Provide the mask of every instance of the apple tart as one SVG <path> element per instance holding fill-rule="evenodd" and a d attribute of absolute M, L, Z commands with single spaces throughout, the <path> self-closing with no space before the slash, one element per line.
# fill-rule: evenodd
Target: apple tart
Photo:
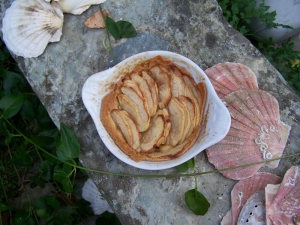
<path fill-rule="evenodd" d="M 185 153 L 195 142 L 200 132 L 206 98 L 206 87 L 204 82 L 196 83 L 191 75 L 185 68 L 177 66 L 171 60 L 165 60 L 162 56 L 157 56 L 137 65 L 131 72 L 124 74 L 120 80 L 116 83 L 112 91 L 105 96 L 102 101 L 100 116 L 101 121 L 107 131 L 121 150 L 130 157 L 137 162 L 142 161 L 157 161 L 170 160 L 178 157 Z"/>

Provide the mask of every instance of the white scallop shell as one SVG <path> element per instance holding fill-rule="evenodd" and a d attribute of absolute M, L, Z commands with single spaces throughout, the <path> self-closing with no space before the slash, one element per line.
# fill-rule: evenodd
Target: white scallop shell
<path fill-rule="evenodd" d="M 17 0 L 12 3 L 11 7 L 6 10 L 3 20 L 3 26 L 2 30 L 3 34 L 3 39 L 7 47 L 16 55 L 26 57 L 24 58 L 36 57 L 42 54 L 49 42 L 55 42 L 59 41 L 62 34 L 63 18 L 63 13 L 58 7 L 52 7 L 50 3 L 48 3 L 43 0 Z"/>
<path fill-rule="evenodd" d="M 70 14 L 79 15 L 89 8 L 91 5 L 95 5 L 100 4 L 106 1 L 107 0 L 61 0 L 54 2 L 53 0 L 52 5 L 59 5 L 63 12 L 70 13 Z"/>
<path fill-rule="evenodd" d="M 96 186 L 93 182 L 92 179 L 89 178 L 85 183 L 83 187 L 82 188 L 82 198 L 91 203 L 90 207 L 92 208 L 93 212 L 95 215 L 99 215 L 106 211 L 113 213 L 113 212 L 106 200 L 104 199 L 98 190 Z"/>

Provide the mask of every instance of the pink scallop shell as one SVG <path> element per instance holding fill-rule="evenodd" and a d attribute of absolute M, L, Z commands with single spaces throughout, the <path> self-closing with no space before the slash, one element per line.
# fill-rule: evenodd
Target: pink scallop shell
<path fill-rule="evenodd" d="M 296 224 L 295 219 L 299 222 L 300 218 L 300 166 L 292 166 L 286 173 L 276 195 L 272 203 L 268 203 L 268 208 L 267 206 L 266 213 L 267 217 L 271 220 L 274 225 L 283 224 L 291 225 Z"/>
<path fill-rule="evenodd" d="M 248 67 L 242 64 L 238 63 L 224 62 L 226 63 L 221 63 L 217 64 L 212 67 L 205 70 L 205 72 L 209 78 L 215 89 L 218 95 L 221 99 L 227 95 L 234 91 L 246 89 L 258 89 L 257 78 L 253 71 Z"/>
<path fill-rule="evenodd" d="M 277 100 L 270 93 L 257 89 L 255 90 L 242 90 L 233 92 L 222 99 L 227 105 L 232 118 L 230 130 L 225 138 L 216 144 L 208 148 L 206 151 L 209 161 L 218 169 L 222 169 L 249 164 L 279 157 L 282 155 L 290 130 L 289 126 L 280 121 L 279 108 Z M 226 177 L 230 179 L 240 180 L 248 178 L 257 172 L 262 166 L 266 165 L 272 168 L 277 168 L 279 161 L 273 161 L 240 168 L 222 171 L 221 173 Z"/>
<path fill-rule="evenodd" d="M 263 172 L 259 172 L 247 179 L 237 182 L 231 192 L 231 199 L 232 207 L 230 211 L 224 216 L 221 222 L 221 225 L 231 225 L 236 224 L 241 210 L 250 196 L 254 193 L 260 190 L 263 190 L 267 185 L 268 184 L 276 184 L 280 183 L 282 179 L 279 177 L 273 174 Z"/>

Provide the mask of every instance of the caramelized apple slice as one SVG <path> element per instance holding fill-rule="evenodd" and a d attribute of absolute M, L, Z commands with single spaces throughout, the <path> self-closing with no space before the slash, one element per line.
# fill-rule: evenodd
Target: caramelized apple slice
<path fill-rule="evenodd" d="M 123 94 L 119 94 L 117 97 L 120 105 L 122 109 L 123 109 L 128 112 L 128 114 L 132 117 L 135 122 L 137 126 L 139 131 L 144 131 L 145 129 L 144 124 L 141 118 L 138 107 L 128 96 Z"/>
<path fill-rule="evenodd" d="M 141 91 L 139 87 L 137 82 L 133 80 L 127 79 L 129 80 L 124 80 L 123 82 L 123 86 L 125 87 L 129 87 L 133 89 L 134 89 L 139 96 L 143 98 L 142 92 Z"/>
<path fill-rule="evenodd" d="M 167 107 L 170 117 L 171 125 L 171 129 L 169 134 L 167 138 L 166 144 L 174 146 L 178 144 L 180 141 L 183 135 L 184 131 L 184 126 L 185 126 L 183 117 L 184 118 L 185 117 L 184 113 L 185 113 L 177 99 L 174 96 L 170 101 Z"/>
<path fill-rule="evenodd" d="M 186 138 L 187 138 L 191 128 L 191 120 L 189 111 L 186 105 L 185 106 L 185 102 L 183 101 L 179 98 L 177 99 L 179 104 L 184 111 L 184 115 L 186 115 L 182 119 L 184 122 L 184 129 L 182 137 L 179 143 L 180 143 L 180 144 L 184 142 Z"/>
<path fill-rule="evenodd" d="M 186 84 L 180 71 L 177 67 L 173 66 L 175 67 L 171 67 L 170 76 L 171 74 L 172 86 L 172 93 L 173 97 L 179 97 L 181 95 L 185 95 L 185 86 Z"/>
<path fill-rule="evenodd" d="M 152 77 L 145 71 L 142 71 L 142 77 L 145 79 L 149 86 L 150 87 L 151 95 L 153 102 L 153 108 L 154 106 L 153 111 L 155 111 L 156 112 L 158 104 L 158 88 L 156 83 Z"/>
<path fill-rule="evenodd" d="M 146 80 L 140 76 L 136 73 L 132 73 L 130 76 L 132 80 L 137 82 L 139 86 L 139 90 L 140 89 L 143 96 L 146 101 L 146 104 L 148 108 L 149 116 L 151 117 L 156 114 L 156 109 L 154 106 L 153 100 L 151 95 L 151 91 L 149 86 Z"/>
<path fill-rule="evenodd" d="M 154 120 L 156 116 L 161 115 L 162 115 L 164 119 L 165 125 L 164 129 L 163 134 L 159 140 L 158 139 L 157 146 L 161 146 L 160 145 L 165 143 L 168 135 L 169 135 L 169 134 L 171 127 L 171 123 L 169 119 L 169 115 L 167 110 L 165 107 L 164 109 L 158 110 L 156 114 L 155 114 L 153 118 Z"/>
<path fill-rule="evenodd" d="M 197 85 L 192 77 L 188 75 L 184 74 L 183 77 L 184 80 L 186 84 L 191 90 L 195 98 L 200 105 L 201 96 L 197 86 Z"/>
<path fill-rule="evenodd" d="M 147 152 L 160 145 L 158 142 L 161 138 L 164 132 L 165 122 L 163 116 L 164 115 L 158 115 L 151 119 L 151 120 L 149 128 L 143 135 L 141 139 L 140 151 L 143 152 Z"/>
<path fill-rule="evenodd" d="M 124 86 L 121 88 L 121 92 L 131 99 L 136 105 L 137 105 L 141 120 L 141 124 L 138 124 L 140 132 L 142 132 L 148 129 L 149 125 L 150 119 L 149 115 L 146 109 L 145 103 L 142 98 L 138 95 L 134 89 L 126 86 Z"/>
<path fill-rule="evenodd" d="M 190 125 L 189 129 L 186 133 L 186 137 L 184 138 L 188 138 L 192 133 L 196 125 L 196 115 L 197 111 L 196 110 L 195 101 L 192 101 L 189 97 L 181 95 L 179 98 L 183 103 L 186 107 L 189 113 Z"/>
<path fill-rule="evenodd" d="M 198 124 L 199 124 L 200 120 L 200 109 L 199 104 L 191 90 L 189 86 L 186 85 L 186 96 L 190 98 L 195 105 L 196 113 L 195 123 Z"/>
<path fill-rule="evenodd" d="M 150 69 L 150 70 L 155 81 L 157 85 L 158 89 L 159 102 L 158 105 L 162 108 L 168 105 L 169 102 L 172 96 L 172 93 L 171 80 L 170 76 L 166 73 L 158 66 L 155 66 Z"/>

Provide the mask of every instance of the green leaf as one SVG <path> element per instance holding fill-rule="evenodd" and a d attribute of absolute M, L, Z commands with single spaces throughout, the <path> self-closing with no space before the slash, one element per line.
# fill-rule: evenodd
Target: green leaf
<path fill-rule="evenodd" d="M 60 202 L 53 196 L 45 196 L 46 201 L 48 205 L 49 205 L 55 210 L 59 209 L 60 205 Z"/>
<path fill-rule="evenodd" d="M 195 166 L 194 158 L 191 159 L 182 164 L 175 167 L 177 171 L 182 172 L 186 172 L 189 168 L 193 169 Z"/>
<path fill-rule="evenodd" d="M 41 218 L 48 218 L 52 215 L 53 211 L 53 208 L 48 205 L 46 197 L 42 197 L 38 199 L 34 202 L 34 207 L 36 211 L 37 216 Z"/>
<path fill-rule="evenodd" d="M 65 125 L 62 122 L 60 125 L 60 132 L 61 136 L 60 137 L 58 149 L 56 153 L 59 158 L 60 159 L 64 161 L 72 159 L 77 158 L 80 152 L 80 146 L 78 141 L 76 137 L 74 132 Z"/>
<path fill-rule="evenodd" d="M 194 169 L 195 165 L 195 163 L 194 158 L 191 158 L 191 159 L 187 161 L 188 167 L 192 169 Z"/>
<path fill-rule="evenodd" d="M 54 172 L 53 179 L 57 181 L 63 185 L 63 188 L 66 192 L 71 193 L 73 190 L 73 185 L 70 179 L 71 174 L 67 174 L 65 171 L 61 170 L 57 170 Z"/>
<path fill-rule="evenodd" d="M 111 213 L 110 213 L 106 211 L 107 212 L 105 212 L 99 216 L 95 223 L 95 225 L 108 225 L 106 224 L 115 225 L 121 225 L 121 223 L 115 214 Z"/>
<path fill-rule="evenodd" d="M 106 28 L 109 32 L 115 39 L 116 40 L 120 39 L 120 29 L 115 21 L 111 18 L 107 16 L 105 20 L 105 22 Z"/>
<path fill-rule="evenodd" d="M 87 201 L 83 199 L 79 199 L 75 204 L 75 207 L 76 211 L 79 215 L 88 216 L 88 217 L 93 215 L 93 213 L 90 206 L 90 202 Z"/>
<path fill-rule="evenodd" d="M 210 206 L 210 204 L 202 193 L 201 193 L 196 189 L 191 189 L 185 193 L 185 201 L 189 209 L 196 215 L 202 215 L 202 216 L 206 214 Z"/>
<path fill-rule="evenodd" d="M 129 38 L 133 37 L 137 35 L 137 33 L 135 29 L 131 23 L 127 21 L 123 21 L 121 20 L 116 22 L 118 27 L 119 27 L 120 33 L 120 37 L 123 38 Z"/>
<path fill-rule="evenodd" d="M 33 120 L 33 119 L 35 116 L 35 109 L 34 105 L 33 100 L 32 98 L 27 98 L 29 97 L 25 98 L 22 106 L 20 110 L 20 115 L 21 115 L 23 119 L 25 119 L 29 121 Z"/>
<path fill-rule="evenodd" d="M 3 81 L 3 89 L 6 94 L 19 94 L 27 91 L 28 87 L 28 84 L 24 76 L 21 74 L 10 71 L 6 71 L 5 74 Z"/>
<path fill-rule="evenodd" d="M 27 168 L 32 167 L 32 159 L 28 151 L 28 148 L 25 143 L 23 143 L 18 146 L 13 153 L 13 157 L 12 160 L 16 165 Z"/>
<path fill-rule="evenodd" d="M 36 136 L 28 138 L 34 143 L 34 145 L 41 147 L 44 147 L 50 145 L 54 142 L 54 138 L 53 138 L 46 136 Z"/>
<path fill-rule="evenodd" d="M 12 221 L 12 225 L 25 225 L 23 224 L 30 225 L 34 225 L 36 224 L 34 218 L 30 216 L 30 214 L 29 213 L 22 210 L 21 211 L 17 211 L 14 215 Z"/>
<path fill-rule="evenodd" d="M 13 208 L 11 207 L 10 207 L 2 203 L 0 203 L 0 213 L 7 210 L 11 210 Z"/>
<path fill-rule="evenodd" d="M 34 176 L 29 176 L 29 179 L 35 183 L 37 185 L 42 188 L 46 187 L 45 186 L 44 182 L 38 177 Z"/>
<path fill-rule="evenodd" d="M 3 115 L 3 117 L 7 119 L 12 117 L 16 115 L 22 106 L 25 96 L 24 94 L 6 94 L 8 95 L 4 95 L 4 96 L 0 101 L 0 108 L 4 110 Z"/>
<path fill-rule="evenodd" d="M 46 224 L 47 225 L 72 225 L 74 220 L 73 215 L 68 212 L 63 211 L 61 212 L 57 215 L 50 219 Z"/>
<path fill-rule="evenodd" d="M 179 165 L 175 167 L 177 171 L 182 172 L 186 172 L 189 168 L 188 164 L 186 162 L 184 163 Z"/>
<path fill-rule="evenodd" d="M 41 178 L 45 180 L 49 180 L 52 179 L 54 169 L 55 163 L 48 160 L 46 160 L 42 162 L 40 168 L 41 166 L 41 175 L 40 173 Z"/>

